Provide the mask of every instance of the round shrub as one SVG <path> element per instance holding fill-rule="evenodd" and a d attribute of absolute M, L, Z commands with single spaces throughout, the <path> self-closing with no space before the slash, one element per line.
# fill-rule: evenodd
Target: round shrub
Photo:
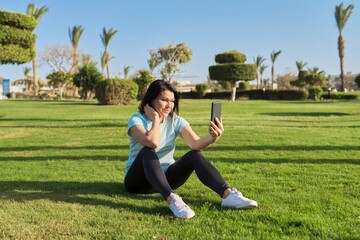
<path fill-rule="evenodd" d="M 251 88 L 250 83 L 247 81 L 242 81 L 238 83 L 240 84 L 239 85 L 238 89 L 242 91 L 246 90 L 250 90 Z"/>
<path fill-rule="evenodd" d="M 246 55 L 236 50 L 231 50 L 231 51 L 218 54 L 215 57 L 215 62 L 220 64 L 227 63 L 245 63 L 246 61 Z"/>
<path fill-rule="evenodd" d="M 134 82 L 130 80 L 121 79 L 118 78 L 108 79 L 100 81 L 97 85 L 95 89 L 97 101 L 102 105 L 121 105 L 119 104 L 125 105 L 129 104 L 131 100 L 136 99 L 138 92 L 138 85 Z"/>
<path fill-rule="evenodd" d="M 207 89 L 208 90 L 210 88 L 209 84 L 204 83 L 202 84 L 197 84 L 196 87 L 196 91 L 199 97 L 202 98 L 205 94 Z"/>
<path fill-rule="evenodd" d="M 316 86 L 308 88 L 308 98 L 311 99 L 316 100 L 320 99 L 320 97 L 323 91 L 321 87 L 319 86 Z"/>

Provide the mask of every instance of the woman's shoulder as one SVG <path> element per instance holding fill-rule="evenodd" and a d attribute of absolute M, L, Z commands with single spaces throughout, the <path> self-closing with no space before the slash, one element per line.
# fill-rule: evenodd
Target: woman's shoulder
<path fill-rule="evenodd" d="M 134 125 L 132 124 L 137 123 L 143 122 L 141 123 L 147 123 L 147 119 L 144 114 L 143 114 L 139 112 L 137 113 L 136 113 L 130 116 L 130 117 L 128 121 L 130 125 Z"/>

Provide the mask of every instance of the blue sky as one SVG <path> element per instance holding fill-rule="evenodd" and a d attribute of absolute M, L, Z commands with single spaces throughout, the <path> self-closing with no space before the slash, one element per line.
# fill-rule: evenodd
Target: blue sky
<path fill-rule="evenodd" d="M 147 62 L 149 58 L 148 50 L 155 49 L 165 45 L 183 42 L 193 50 L 192 61 L 182 67 L 178 80 L 189 80 L 195 83 L 205 82 L 208 74 L 208 67 L 214 64 L 215 55 L 222 52 L 235 49 L 247 55 L 247 63 L 253 63 L 253 58 L 260 55 L 266 58 L 265 64 L 269 66 L 263 76 L 270 79 L 271 65 L 270 55 L 273 50 L 282 52 L 275 63 L 275 74 L 296 73 L 296 61 L 306 61 L 309 68 L 317 67 L 329 74 L 339 74 L 340 68 L 337 46 L 338 31 L 334 15 L 335 6 L 342 1 L 326 0 L 246 0 L 183 0 L 179 1 L 163 0 L 133 0 L 129 1 L 119 0 L 71 0 L 32 0 L 34 4 L 39 7 L 46 5 L 50 10 L 42 19 L 35 31 L 37 35 L 37 47 L 39 55 L 47 47 L 70 44 L 67 28 L 81 24 L 85 29 L 79 45 L 80 52 L 92 55 L 93 59 L 100 62 L 100 52 L 104 51 L 100 37 L 103 27 L 119 30 L 109 45 L 109 53 L 116 58 L 109 64 L 113 75 L 122 72 L 125 65 L 133 67 L 131 73 L 139 69 L 148 67 Z M 356 7 L 343 32 L 345 40 L 345 72 L 360 73 L 360 4 L 354 1 L 343 1 L 345 6 L 352 4 Z M 0 65 L 0 76 L 14 80 L 23 77 L 23 67 L 32 65 L 30 63 L 21 65 Z M 29 0 L 0 0 L 0 9 L 25 13 Z M 40 66 L 38 75 L 44 80 L 50 69 L 45 66 Z"/>

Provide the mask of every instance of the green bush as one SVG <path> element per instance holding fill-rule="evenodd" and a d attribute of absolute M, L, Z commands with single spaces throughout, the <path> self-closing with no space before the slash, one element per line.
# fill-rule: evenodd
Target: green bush
<path fill-rule="evenodd" d="M 318 100 L 320 99 L 321 95 L 323 92 L 322 88 L 319 86 L 316 86 L 308 88 L 308 97 L 309 99 Z"/>
<path fill-rule="evenodd" d="M 0 25 L 0 45 L 8 45 L 12 44 L 20 46 L 24 48 L 31 48 L 34 46 L 36 39 L 36 35 L 29 31 L 26 31 L 19 29 L 7 26 Z"/>
<path fill-rule="evenodd" d="M 0 45 L 0 54 L 1 52 L 0 59 L 0 63 L 3 64 L 12 63 L 16 63 L 18 64 L 30 62 L 34 57 L 35 53 L 34 52 L 31 48 L 23 48 L 17 45 Z"/>
<path fill-rule="evenodd" d="M 121 104 L 125 105 L 129 104 L 131 100 L 136 99 L 138 92 L 138 85 L 134 81 L 116 78 L 112 78 L 114 79 L 109 79 L 100 81 L 97 85 L 95 89 L 97 99 L 101 105 L 117 105 Z"/>
<path fill-rule="evenodd" d="M 347 93 L 331 92 L 330 95 L 330 99 L 341 100 L 358 100 L 360 99 L 360 95 L 359 94 L 351 93 Z M 328 97 L 328 93 L 322 93 L 321 96 L 321 98 L 325 99 L 329 99 Z"/>
<path fill-rule="evenodd" d="M 205 94 L 207 89 L 208 90 L 210 88 L 209 84 L 204 83 L 202 84 L 197 84 L 196 87 L 196 91 L 199 97 L 202 98 Z"/>
<path fill-rule="evenodd" d="M 355 81 L 358 87 L 360 88 L 360 74 L 358 74 L 355 79 Z"/>
<path fill-rule="evenodd" d="M 238 89 L 241 91 L 250 90 L 251 88 L 250 83 L 247 81 L 241 81 L 240 83 L 239 81 L 239 85 Z"/>
<path fill-rule="evenodd" d="M 24 63 L 29 62 L 34 58 L 35 54 L 33 47 L 35 43 L 36 37 L 32 32 L 35 28 L 37 23 L 35 18 L 31 16 L 24 14 L 12 12 L 0 11 L 0 64 L 20 64 Z"/>
<path fill-rule="evenodd" d="M 228 63 L 226 64 L 222 64 L 214 65 L 209 67 L 209 72 L 212 80 L 236 80 L 234 81 L 241 80 L 252 80 L 256 79 L 256 65 L 254 64 L 232 63 Z"/>
<path fill-rule="evenodd" d="M 231 50 L 231 51 L 218 54 L 215 57 L 215 62 L 219 64 L 230 63 L 245 63 L 246 61 L 246 55 L 237 51 L 238 50 Z"/>
<path fill-rule="evenodd" d="M 3 11 L 0 10 L 0 25 L 6 25 L 15 28 L 27 30 L 31 32 L 36 28 L 37 23 L 36 19 L 32 16 L 25 14 L 13 12 Z"/>

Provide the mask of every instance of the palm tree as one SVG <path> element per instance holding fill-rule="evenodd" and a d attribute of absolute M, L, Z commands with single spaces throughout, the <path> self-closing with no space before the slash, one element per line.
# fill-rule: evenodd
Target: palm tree
<path fill-rule="evenodd" d="M 127 79 L 128 77 L 128 75 L 130 71 L 132 68 L 132 66 L 124 66 L 124 79 Z"/>
<path fill-rule="evenodd" d="M 296 65 L 298 70 L 298 72 L 302 71 L 307 64 L 307 62 L 300 61 L 296 61 Z"/>
<path fill-rule="evenodd" d="M 272 63 L 271 74 L 272 90 L 274 87 L 274 78 L 275 72 L 274 65 L 277 58 L 281 53 L 281 50 L 277 52 L 275 52 L 274 49 L 270 56 L 271 58 Z"/>
<path fill-rule="evenodd" d="M 44 6 L 40 8 L 36 7 L 33 3 L 29 3 L 28 7 L 27 8 L 27 14 L 34 17 L 36 19 L 37 23 L 38 24 L 43 15 L 49 11 L 48 7 Z M 33 71 L 34 90 L 34 95 L 38 95 L 39 86 L 37 76 L 36 54 L 36 42 L 33 47 L 33 50 L 35 54 L 33 60 L 32 59 Z"/>
<path fill-rule="evenodd" d="M 260 80 L 260 86 L 263 87 L 263 81 L 262 76 L 264 72 L 268 67 L 267 65 L 262 64 L 259 66 Z"/>
<path fill-rule="evenodd" d="M 78 70 L 79 59 L 78 48 L 79 42 L 81 37 L 84 30 L 84 28 L 83 27 L 79 25 L 80 26 L 75 25 L 72 29 L 70 27 L 68 28 L 69 36 L 72 46 L 73 50 L 73 62 L 74 72 L 77 72 Z"/>
<path fill-rule="evenodd" d="M 31 68 L 29 67 L 25 67 L 24 66 L 23 71 L 25 78 L 24 77 L 25 82 L 25 91 L 27 94 L 30 90 L 31 82 L 29 75 L 29 74 L 31 70 Z"/>
<path fill-rule="evenodd" d="M 110 79 L 110 74 L 109 63 L 112 58 L 110 56 L 108 52 L 108 47 L 110 42 L 114 36 L 117 32 L 118 31 L 111 28 L 107 31 L 106 28 L 103 28 L 102 35 L 100 35 L 101 39 L 105 49 L 103 55 L 104 60 L 107 71 L 107 78 Z"/>
<path fill-rule="evenodd" d="M 158 65 L 159 65 L 161 61 L 158 57 L 155 51 L 154 50 L 150 50 L 149 53 L 150 55 L 150 59 L 146 62 L 148 62 L 149 69 L 151 74 L 153 75 L 153 72 Z"/>
<path fill-rule="evenodd" d="M 260 67 L 265 60 L 266 60 L 265 58 L 261 56 L 257 56 L 256 58 L 253 58 L 255 64 L 257 69 L 256 77 L 257 81 L 257 90 L 259 87 L 259 71 Z"/>
<path fill-rule="evenodd" d="M 344 40 L 342 35 L 342 31 L 344 28 L 346 23 L 350 16 L 353 11 L 354 7 L 353 5 L 349 5 L 346 9 L 343 7 L 343 3 L 340 3 L 342 4 L 336 6 L 335 9 L 335 17 L 337 25 L 339 31 L 338 44 L 338 48 L 340 60 L 340 68 L 341 74 L 340 72 L 341 86 L 341 91 L 344 91 Z"/>

